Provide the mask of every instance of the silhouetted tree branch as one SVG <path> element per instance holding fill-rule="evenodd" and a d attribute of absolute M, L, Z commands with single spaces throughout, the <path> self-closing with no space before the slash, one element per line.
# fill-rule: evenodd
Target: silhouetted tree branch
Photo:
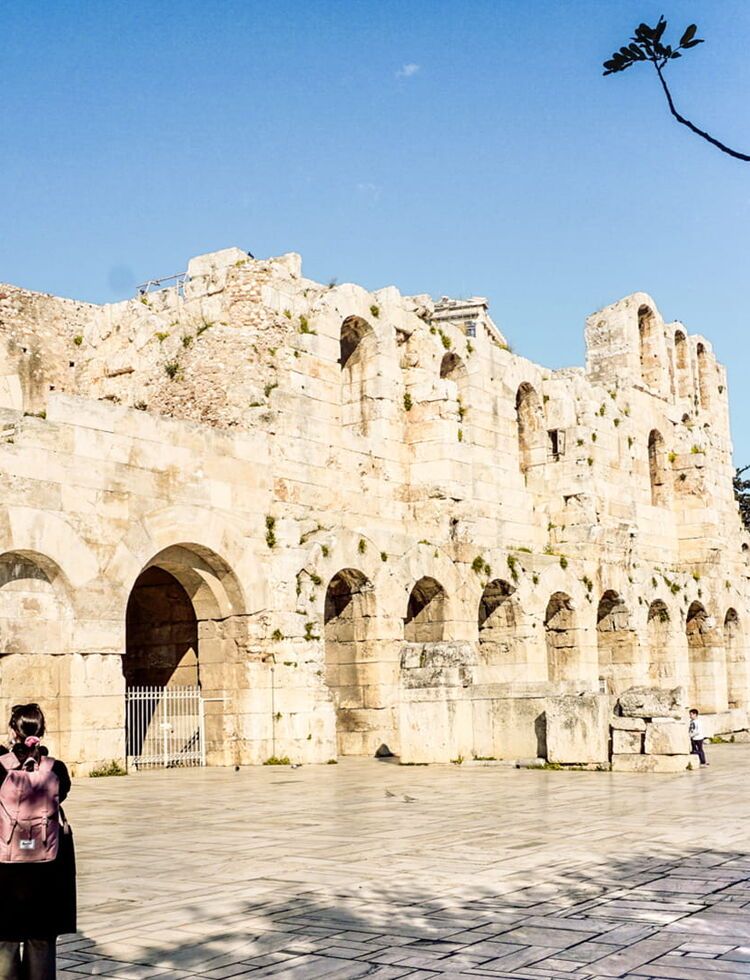
<path fill-rule="evenodd" d="M 735 496 L 738 503 L 740 514 L 745 527 L 750 530 L 750 479 L 743 479 L 742 476 L 746 471 L 750 469 L 750 464 L 737 468 L 733 480 L 733 484 Z"/>
<path fill-rule="evenodd" d="M 739 160 L 750 162 L 750 155 L 734 150 L 696 126 L 677 111 L 663 72 L 669 61 L 682 57 L 681 52 L 704 42 L 695 37 L 697 26 L 691 23 L 684 32 L 676 49 L 661 42 L 668 23 L 662 15 L 654 28 L 642 22 L 636 29 L 630 43 L 613 53 L 612 57 L 603 63 L 605 76 L 623 71 L 641 61 L 650 61 L 654 66 L 667 100 L 670 112 L 678 122 L 725 153 Z"/>

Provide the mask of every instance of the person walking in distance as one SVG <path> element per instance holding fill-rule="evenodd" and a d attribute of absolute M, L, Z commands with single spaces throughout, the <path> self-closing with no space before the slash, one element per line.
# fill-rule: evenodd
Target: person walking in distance
<path fill-rule="evenodd" d="M 52 759 L 41 741 L 45 732 L 45 718 L 38 704 L 30 703 L 13 707 L 9 723 L 10 749 L 0 746 L 0 892 L 2 899 L 0 918 L 0 980 L 54 980 L 56 973 L 56 939 L 61 934 L 76 931 L 75 859 L 72 837 L 59 805 L 68 795 L 71 783 L 67 769 L 62 762 Z"/>
<path fill-rule="evenodd" d="M 698 755 L 700 765 L 705 766 L 710 765 L 706 760 L 703 746 L 705 738 L 698 710 L 694 708 L 689 711 L 690 722 L 689 723 L 689 732 L 691 743 L 691 753 Z"/>

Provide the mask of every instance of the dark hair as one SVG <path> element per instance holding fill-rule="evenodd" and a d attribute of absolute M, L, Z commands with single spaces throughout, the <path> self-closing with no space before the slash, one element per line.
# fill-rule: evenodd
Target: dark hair
<path fill-rule="evenodd" d="M 26 739 L 30 737 L 41 739 L 45 732 L 45 719 L 41 707 L 36 703 L 28 703 L 26 704 L 16 705 L 12 708 L 9 726 L 16 737 L 18 742 L 13 746 L 13 750 L 23 765 L 29 760 L 38 763 L 41 755 L 39 741 L 30 746 L 26 744 Z"/>
<path fill-rule="evenodd" d="M 690 708 L 689 710 L 689 714 L 693 714 L 698 715 L 699 713 L 698 709 L 694 708 Z"/>

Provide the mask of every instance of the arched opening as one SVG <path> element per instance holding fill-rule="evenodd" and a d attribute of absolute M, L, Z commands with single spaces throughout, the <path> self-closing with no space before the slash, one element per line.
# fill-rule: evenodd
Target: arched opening
<path fill-rule="evenodd" d="M 652 506 L 662 506 L 667 502 L 668 494 L 668 487 L 666 474 L 667 462 L 664 440 L 658 430 L 652 430 L 649 435 L 648 444 L 648 458 L 651 498 Z"/>
<path fill-rule="evenodd" d="M 547 605 L 544 620 L 548 670 L 548 679 L 552 682 L 559 682 L 571 680 L 580 680 L 582 673 L 576 631 L 575 614 L 570 596 L 560 592 L 552 595 Z"/>
<path fill-rule="evenodd" d="M 747 708 L 749 699 L 747 652 L 745 648 L 742 629 L 738 614 L 734 608 L 730 608 L 726 613 L 723 626 L 724 642 L 727 670 L 727 695 L 730 708 Z"/>
<path fill-rule="evenodd" d="M 200 686 L 198 662 L 198 623 L 192 603 L 185 589 L 173 575 L 158 566 L 151 566 L 143 571 L 134 585 L 129 598 L 126 614 L 126 644 L 127 654 L 123 661 L 123 670 L 127 687 L 155 686 L 161 688 L 191 686 Z"/>
<path fill-rule="evenodd" d="M 726 664 L 723 647 L 723 636 L 717 635 L 716 624 L 700 602 L 694 601 L 689 607 L 686 624 L 690 674 L 689 697 L 691 705 L 705 712 L 724 711 L 727 707 L 727 693 Z"/>
<path fill-rule="evenodd" d="M 703 409 L 709 409 L 711 405 L 711 395 L 713 371 L 708 355 L 703 344 L 699 343 L 696 348 L 698 381 L 700 404 Z"/>
<path fill-rule="evenodd" d="M 645 385 L 653 389 L 660 389 L 660 375 L 658 337 L 654 313 L 648 306 L 642 305 L 638 311 L 639 350 L 641 376 Z"/>
<path fill-rule="evenodd" d="M 672 629 L 668 608 L 663 600 L 657 599 L 650 604 L 647 617 L 648 671 L 649 683 L 662 687 L 674 687 L 677 683 L 676 670 Z"/>
<path fill-rule="evenodd" d="M 462 382 L 467 377 L 467 372 L 463 361 L 453 352 L 447 352 L 442 359 L 440 369 L 440 378 L 453 381 L 458 384 Z"/>
<path fill-rule="evenodd" d="M 637 683 L 641 679 L 638 658 L 639 649 L 636 635 L 631 626 L 629 610 L 621 596 L 614 591 L 608 590 L 602 596 L 599 602 L 597 612 L 597 643 L 600 689 L 603 693 L 618 694 Z"/>
<path fill-rule="evenodd" d="M 73 617 L 67 585 L 59 568 L 51 559 L 33 552 L 17 551 L 0 555 L 0 716 L 5 724 L 14 704 L 36 701 L 44 706 L 50 746 L 55 751 L 60 751 L 61 728 L 71 728 L 70 721 L 62 727 L 60 715 L 62 705 L 61 692 L 67 679 L 59 673 L 66 665 L 60 654 L 71 653 Z"/>
<path fill-rule="evenodd" d="M 524 383 L 519 386 L 516 396 L 516 407 L 519 453 L 519 464 L 522 473 L 527 474 L 532 467 L 544 463 L 546 456 L 544 415 L 541 402 L 534 388 L 529 383 Z"/>
<path fill-rule="evenodd" d="M 341 420 L 343 426 L 363 434 L 367 433 L 371 407 L 368 397 L 368 386 L 376 374 L 377 370 L 374 357 L 376 342 L 375 333 L 367 321 L 357 316 L 350 316 L 343 321 L 340 334 L 340 363 L 342 371 L 341 407 Z"/>
<path fill-rule="evenodd" d="M 375 611 L 373 587 L 366 576 L 359 570 L 347 568 L 336 573 L 327 587 L 324 608 L 324 631 L 326 682 L 332 694 L 335 706 L 338 752 L 342 755 L 371 755 L 388 736 L 383 734 L 384 718 L 382 696 L 383 668 L 376 638 L 373 633 Z"/>
<path fill-rule="evenodd" d="M 423 577 L 416 583 L 411 591 L 408 602 L 404 628 L 404 637 L 407 642 L 422 643 L 442 642 L 445 638 L 446 596 L 443 586 L 432 577 Z"/>
<path fill-rule="evenodd" d="M 675 362 L 676 372 L 676 393 L 678 398 L 686 398 L 690 396 L 692 387 L 690 373 L 687 341 L 685 334 L 679 330 L 675 332 L 674 343 Z"/>
<path fill-rule="evenodd" d="M 487 681 L 507 682 L 517 679 L 523 679 L 525 672 L 525 658 L 518 631 L 519 627 L 519 611 L 517 603 L 513 597 L 515 589 L 505 580 L 493 580 L 486 585 L 480 600 L 478 610 L 479 664 L 490 669 L 487 674 Z"/>
<path fill-rule="evenodd" d="M 171 766 L 201 764 L 200 728 L 204 716 L 203 758 L 212 765 L 234 763 L 228 704 L 237 691 L 237 669 L 247 644 L 247 625 L 240 588 L 229 566 L 217 554 L 197 544 L 185 543 L 166 548 L 148 562 L 133 584 L 126 609 L 126 648 L 123 664 L 128 706 L 127 753 L 137 766 L 162 765 L 168 751 Z"/>

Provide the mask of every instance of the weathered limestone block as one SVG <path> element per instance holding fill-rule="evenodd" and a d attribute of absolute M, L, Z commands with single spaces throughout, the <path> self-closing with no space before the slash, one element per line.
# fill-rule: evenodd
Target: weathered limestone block
<path fill-rule="evenodd" d="M 685 771 L 693 767 L 690 755 L 667 755 L 623 754 L 612 757 L 612 772 L 651 773 L 667 773 L 671 774 Z"/>
<path fill-rule="evenodd" d="M 690 742 L 687 723 L 679 721 L 653 721 L 646 727 L 645 744 L 645 754 L 662 755 L 682 755 L 690 753 Z"/>
<path fill-rule="evenodd" d="M 574 764 L 579 763 L 600 763 L 608 761 L 610 698 L 600 695 L 586 694 L 578 696 L 566 696 L 549 699 L 546 711 L 546 735 L 547 757 L 550 762 Z"/>
<path fill-rule="evenodd" d="M 618 731 L 643 732 L 646 728 L 646 721 L 642 718 L 637 718 L 614 716 L 610 721 L 610 726 L 613 730 Z"/>
<path fill-rule="evenodd" d="M 612 751 L 614 755 L 621 754 L 640 754 L 643 750 L 643 734 L 639 731 L 632 731 L 614 730 L 612 733 Z"/>
<path fill-rule="evenodd" d="M 682 717 L 683 713 L 683 689 L 678 687 L 670 690 L 658 688 L 642 687 L 633 687 L 619 695 L 619 706 L 623 716 L 648 718 L 659 717 Z"/>

